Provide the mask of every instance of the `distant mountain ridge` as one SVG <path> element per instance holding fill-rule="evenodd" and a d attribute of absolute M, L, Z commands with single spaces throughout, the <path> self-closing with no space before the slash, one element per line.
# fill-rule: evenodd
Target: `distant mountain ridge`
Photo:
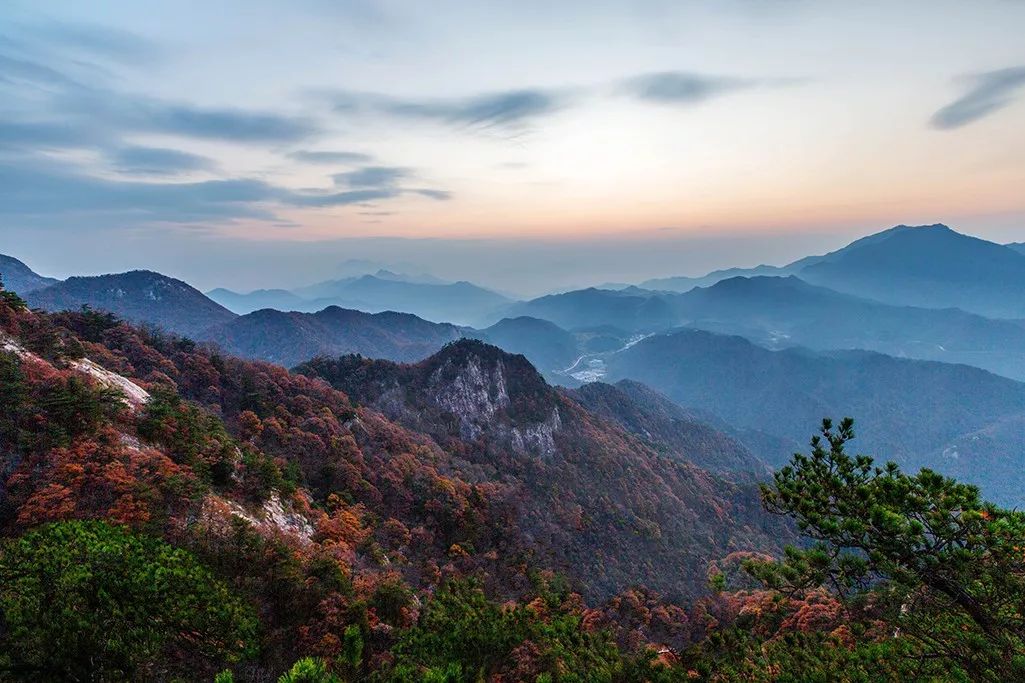
<path fill-rule="evenodd" d="M 775 277 L 731 278 L 707 288 L 696 288 L 675 298 L 674 304 L 684 325 L 726 334 L 738 334 L 769 348 L 804 346 L 820 350 L 837 349 L 866 349 L 894 356 L 973 365 L 1016 379 L 1025 380 L 1025 328 L 1011 321 L 991 319 L 956 309 L 939 309 L 890 305 L 812 285 L 795 276 Z"/>
<path fill-rule="evenodd" d="M 500 318 L 502 309 L 512 302 L 504 295 L 468 282 L 446 282 L 432 276 L 411 276 L 380 270 L 375 273 L 327 281 L 291 290 L 257 290 L 243 294 L 221 288 L 209 291 L 208 296 L 238 313 L 245 314 L 264 308 L 305 312 L 316 312 L 333 305 L 373 313 L 388 311 L 411 313 L 428 320 L 467 325 L 489 324 Z"/>
<path fill-rule="evenodd" d="M 73 277 L 41 289 L 30 292 L 26 298 L 31 305 L 51 311 L 75 310 L 87 305 L 97 309 L 108 310 L 132 322 L 153 324 L 173 332 L 198 338 L 210 327 L 230 321 L 237 316 L 183 281 L 150 271 L 137 270 L 124 273 L 97 276 Z"/>
<path fill-rule="evenodd" d="M 632 288 L 621 290 L 606 290 L 591 288 L 550 295 L 512 305 L 507 312 L 508 317 L 527 316 L 548 320 L 568 330 L 608 325 L 627 331 L 662 329 L 676 325 L 677 317 L 668 298 L 662 293 Z"/>
<path fill-rule="evenodd" d="M 955 307 L 990 317 L 1025 318 L 1025 255 L 1009 247 L 959 233 L 942 224 L 927 226 L 899 226 L 858 240 L 843 248 L 812 261 L 802 260 L 790 265 L 788 269 L 797 269 L 802 279 L 843 292 L 871 298 L 887 303 L 935 308 Z"/>
<path fill-rule="evenodd" d="M 651 290 L 664 290 L 676 292 L 686 292 L 698 287 L 707 287 L 727 279 L 738 277 L 763 277 L 785 276 L 792 273 L 788 268 L 768 265 L 761 265 L 750 268 L 732 268 L 713 271 L 704 276 L 694 277 L 680 276 L 650 279 L 640 283 L 638 287 Z"/>
<path fill-rule="evenodd" d="M 206 296 L 237 314 L 242 315 L 266 308 L 271 308 L 281 311 L 306 310 L 307 302 L 289 291 L 282 289 L 261 289 L 242 294 L 223 288 L 217 288 L 206 292 Z"/>
<path fill-rule="evenodd" d="M 227 352 L 244 358 L 265 360 L 289 367 L 318 356 L 333 356 L 356 353 L 371 357 L 402 361 L 416 361 L 436 352 L 445 344 L 461 337 L 460 329 L 447 323 L 432 323 L 411 314 L 387 312 L 373 314 L 331 306 L 315 313 L 285 312 L 265 308 L 239 317 L 205 331 L 203 338 L 216 344 Z"/>
<path fill-rule="evenodd" d="M 858 239 L 840 249 L 821 255 L 807 256 L 781 267 L 764 265 L 715 271 L 700 277 L 680 276 L 648 280 L 640 284 L 641 288 L 684 292 L 738 276 L 748 277 L 796 275 L 809 282 L 839 291 L 895 305 L 906 305 L 930 308 L 958 308 L 989 317 L 1004 318 L 1025 318 L 1025 243 L 1003 245 L 960 233 L 942 224 L 917 226 L 899 225 Z"/>
<path fill-rule="evenodd" d="M 58 279 L 42 276 L 36 273 L 21 261 L 13 257 L 0 254 L 0 276 L 6 289 L 23 295 L 36 290 L 58 283 Z"/>
<path fill-rule="evenodd" d="M 866 351 L 814 352 L 805 349 L 767 350 L 740 337 L 719 335 L 704 331 L 688 330 L 652 336 L 606 359 L 609 380 L 632 379 L 645 383 L 682 405 L 707 410 L 738 430 L 750 429 L 781 438 L 776 452 L 762 452 L 750 442 L 744 442 L 776 467 L 794 451 L 806 449 L 807 427 L 825 417 L 855 416 L 860 426 L 856 449 L 884 460 L 891 458 L 907 468 L 929 467 L 980 485 L 988 498 L 1025 504 L 1025 431 L 1014 431 L 1025 423 L 1025 385 L 969 366 L 900 359 Z M 987 450 L 983 443 L 966 440 L 966 435 L 992 428 L 999 423 L 1014 457 Z"/>

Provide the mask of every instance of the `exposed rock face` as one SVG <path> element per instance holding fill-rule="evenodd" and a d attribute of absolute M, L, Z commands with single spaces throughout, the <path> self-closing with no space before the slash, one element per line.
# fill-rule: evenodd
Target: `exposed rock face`
<path fill-rule="evenodd" d="M 557 407 L 553 407 L 550 417 L 543 422 L 510 429 L 508 438 L 513 448 L 520 452 L 530 452 L 547 457 L 552 457 L 556 452 L 555 434 L 561 429 L 561 418 Z"/>
<path fill-rule="evenodd" d="M 226 531 L 231 516 L 236 516 L 246 521 L 262 534 L 270 536 L 283 535 L 294 539 L 303 544 L 311 543 L 315 530 L 313 524 L 304 516 L 282 502 L 279 494 L 276 490 L 264 504 L 255 511 L 250 511 L 238 503 L 215 495 L 210 495 L 204 500 L 201 515 L 202 521 L 213 531 Z"/>
<path fill-rule="evenodd" d="M 133 408 L 137 408 L 148 402 L 150 396 L 147 391 L 127 378 L 104 368 L 87 358 L 71 361 L 71 366 L 78 371 L 88 375 L 105 387 L 116 390 L 122 394 L 126 403 Z"/>
<path fill-rule="evenodd" d="M 148 392 L 130 379 L 106 369 L 86 357 L 69 362 L 70 367 L 75 370 L 90 377 L 104 387 L 115 390 L 122 394 L 124 402 L 133 410 L 143 405 L 149 400 L 150 396 Z M 20 358 L 45 363 L 41 358 L 26 349 L 16 340 L 0 332 L 0 350 L 13 353 Z"/>
<path fill-rule="evenodd" d="M 23 348 L 17 341 L 1 332 L 0 333 L 0 350 L 12 353 L 21 358 L 35 355 Z"/>
<path fill-rule="evenodd" d="M 455 368 L 455 378 L 446 381 L 444 376 L 453 369 L 451 363 L 447 363 L 433 372 L 430 378 L 430 385 L 436 390 L 432 398 L 437 406 L 460 417 L 460 438 L 475 440 L 481 435 L 498 412 L 507 409 L 510 403 L 502 366 L 498 363 L 488 371 L 482 368 L 481 358 L 472 355 L 463 367 Z"/>
<path fill-rule="evenodd" d="M 372 361 L 351 356 L 337 359 L 318 359 L 299 367 L 301 372 L 320 376 L 347 393 L 356 401 L 370 406 L 414 429 L 443 439 L 453 437 L 468 443 L 474 442 L 532 457 L 551 458 L 558 452 L 556 437 L 565 426 L 564 399 L 548 385 L 524 356 L 509 354 L 477 340 L 464 339 L 453 343 L 423 362 L 413 365 L 399 365 L 385 361 Z"/>
<path fill-rule="evenodd" d="M 510 396 L 508 375 L 510 371 L 505 360 L 511 357 L 487 352 L 490 347 L 467 342 L 459 344 L 474 350 L 464 356 L 458 355 L 448 358 L 430 374 L 427 385 L 431 388 L 430 397 L 436 407 L 459 418 L 459 437 L 470 442 L 483 437 L 495 440 L 519 453 L 550 457 L 556 453 L 555 434 L 562 425 L 557 405 L 553 404 L 544 419 L 517 419 L 512 415 L 517 411 Z M 521 368 L 511 368 L 513 373 Z M 531 374 L 536 374 L 531 367 Z"/>

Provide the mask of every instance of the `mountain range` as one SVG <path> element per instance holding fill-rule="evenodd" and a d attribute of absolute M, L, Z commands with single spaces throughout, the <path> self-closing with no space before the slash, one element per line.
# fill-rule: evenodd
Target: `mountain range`
<path fill-rule="evenodd" d="M 998 501 L 1018 501 L 1025 448 L 1025 394 L 1017 380 L 1025 379 L 1025 323 L 1014 317 L 1025 280 L 1025 256 L 1014 247 L 977 239 L 937 226 L 891 228 L 825 255 L 803 258 L 783 268 L 731 269 L 679 282 L 660 281 L 616 290 L 591 288 L 518 302 L 468 283 L 447 283 L 385 271 L 335 280 L 296 290 L 263 290 L 236 297 L 233 305 L 241 310 L 258 302 L 316 311 L 258 309 L 239 316 L 182 281 L 146 271 L 56 281 L 39 276 L 15 258 L 1 261 L 12 289 L 19 285 L 30 304 L 48 310 L 77 309 L 85 305 L 217 345 L 224 353 L 291 366 L 316 358 L 354 354 L 400 362 L 419 362 L 457 339 L 472 337 L 524 355 L 547 380 L 579 388 L 565 397 L 598 413 L 650 447 L 657 436 L 663 452 L 686 452 L 687 443 L 665 437 L 663 426 L 697 419 L 750 451 L 748 471 L 759 458 L 775 467 L 803 445 L 810 430 L 824 416 L 854 415 L 860 422 L 859 447 L 910 467 L 929 466 L 981 484 Z M 468 318 L 493 319 L 489 326 L 473 329 L 403 313 L 351 310 L 335 306 L 317 307 L 332 296 L 362 297 L 365 310 L 395 298 L 437 316 L 460 307 Z M 620 380 L 640 381 L 665 395 L 648 395 Z M 579 386 L 595 379 L 618 382 L 613 388 Z M 666 396 L 684 412 L 671 412 Z M 215 290 L 223 302 L 233 294 Z"/>
<path fill-rule="evenodd" d="M 785 635 L 788 623 L 831 657 L 875 627 L 872 648 L 893 641 L 907 598 L 886 605 L 901 615 L 881 629 L 874 613 L 854 633 L 842 604 L 821 589 L 794 597 L 739 585 L 738 567 L 783 554 L 784 546 L 798 542 L 798 524 L 767 512 L 762 495 L 811 463 L 798 458 L 779 470 L 827 417 L 854 416 L 856 439 L 846 447 L 912 471 L 925 467 L 979 486 L 984 497 L 1006 507 L 1025 505 L 1025 382 L 1025 322 L 1014 316 L 1018 250 L 931 227 L 899 227 L 784 268 L 763 267 L 613 289 L 587 289 L 518 302 L 467 283 L 445 283 L 383 271 L 298 290 L 211 291 L 238 314 L 180 280 L 146 271 L 52 281 L 10 257 L 0 263 L 26 300 L 0 291 L 0 531 L 27 540 L 86 521 L 89 530 L 113 529 L 98 551 L 104 557 L 116 537 L 165 544 L 164 562 L 189 557 L 210 572 L 189 572 L 259 615 L 261 655 L 275 676 L 300 652 L 322 653 L 354 680 L 404 658 L 411 648 L 452 642 L 461 651 L 502 651 L 517 667 L 507 680 L 540 680 L 533 663 L 558 652 L 558 668 L 575 674 L 586 661 L 609 676 L 637 665 L 639 680 L 691 680 L 694 646 L 741 637 L 733 625 Z M 967 519 L 1004 535 L 996 507 L 980 507 L 971 489 L 924 475 L 913 479 L 867 466 L 854 491 L 855 519 L 871 497 L 872 523 L 898 484 L 916 493 L 899 501 L 920 516 L 938 490 L 972 506 L 940 511 L 956 526 Z M 375 308 L 395 299 L 429 317 L 458 309 L 480 329 Z M 833 486 L 824 505 L 843 495 L 831 469 L 806 487 Z M 185 647 L 172 670 L 194 674 L 195 648 Z M 641 655 L 627 664 L 603 663 L 618 646 Z M 958 292 L 936 284 L 945 272 L 976 289 Z M 891 278 L 897 291 L 884 297 L 875 278 Z M 201 678 L 233 676 L 210 662 Z M 67 543 L 48 545 L 52 557 L 69 558 Z M 328 303 L 351 294 L 359 311 Z M 406 681 L 424 671 L 394 666 Z M 702 670 L 718 670 L 714 648 Z M 483 669 L 434 669 L 441 676 Z M 836 641 L 811 641 L 816 628 Z M 489 645 L 477 647 L 476 632 L 486 631 Z M 1021 543 L 1006 542 L 1015 559 Z"/>
<path fill-rule="evenodd" d="M 822 256 L 796 262 L 787 267 L 805 280 L 843 292 L 875 299 L 886 303 L 937 308 L 954 307 L 991 317 L 1010 318 L 1025 318 L 1025 255 L 1009 247 L 959 233 L 943 224 L 919 227 L 899 226 L 856 241 L 840 250 Z"/>
<path fill-rule="evenodd" d="M 941 309 L 889 305 L 812 285 L 793 275 L 784 277 L 738 277 L 725 280 L 706 288 L 696 288 L 675 298 L 674 305 L 682 324 L 715 332 L 740 335 L 769 348 L 803 346 L 815 349 L 866 349 L 895 356 L 973 365 L 1014 379 L 1025 380 L 1025 329 L 1015 321 L 992 319 L 953 308 Z"/>
<path fill-rule="evenodd" d="M 767 350 L 741 337 L 691 330 L 653 335 L 606 359 L 608 380 L 632 379 L 649 385 L 683 406 L 708 411 L 732 427 L 774 437 L 779 446 L 773 452 L 753 438 L 744 442 L 774 467 L 783 464 L 793 452 L 806 449 L 809 425 L 817 424 L 824 417 L 854 416 L 857 420 L 857 450 L 884 460 L 891 459 L 911 470 L 926 466 L 980 485 L 991 499 L 1018 504 L 1025 503 L 1025 422 L 1025 385 L 969 366 L 894 358 L 869 351 L 814 352 L 806 349 Z M 967 436 L 981 432 L 1002 435 L 1009 448 L 991 452 L 986 443 Z"/>
<path fill-rule="evenodd" d="M 383 270 L 372 274 L 327 281 L 289 291 L 280 289 L 260 290 L 242 294 L 221 288 L 206 293 L 209 297 L 241 315 L 265 308 L 289 311 L 316 312 L 330 305 L 370 312 L 396 311 L 414 314 L 431 321 L 471 325 L 496 321 L 504 307 L 511 303 L 507 297 L 465 281 L 449 283 L 427 276 L 412 277 Z"/>
<path fill-rule="evenodd" d="M 795 275 L 810 283 L 890 304 L 934 308 L 957 308 L 989 317 L 1025 319 L 1025 243 L 1003 245 L 960 233 L 942 224 L 923 226 L 897 226 L 857 240 L 838 250 L 822 255 L 808 256 L 781 267 L 763 265 L 752 268 L 738 268 L 716 271 L 702 277 L 673 277 L 652 279 L 639 284 L 644 289 L 683 292 L 734 277 L 780 276 Z"/>

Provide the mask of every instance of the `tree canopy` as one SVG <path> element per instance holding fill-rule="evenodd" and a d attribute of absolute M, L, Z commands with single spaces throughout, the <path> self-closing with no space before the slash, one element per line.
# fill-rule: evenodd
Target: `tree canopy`
<path fill-rule="evenodd" d="M 205 664 L 231 662 L 253 653 L 258 622 L 250 606 L 233 595 L 187 552 L 156 539 L 99 521 L 70 521 L 44 525 L 4 544 L 0 550 L 0 666 L 20 679 L 98 681 L 152 677 L 187 662 L 194 673 Z"/>
<path fill-rule="evenodd" d="M 943 659 L 974 680 L 1005 681 L 1025 678 L 1025 513 L 1000 509 L 981 500 L 978 489 L 924 469 L 913 475 L 903 473 L 893 462 L 878 467 L 868 456 L 847 454 L 845 446 L 854 437 L 853 422 L 849 417 L 835 427 L 826 419 L 809 455 L 797 454 L 763 491 L 765 504 L 770 511 L 791 516 L 812 544 L 803 549 L 789 548 L 783 561 L 751 560 L 746 568 L 770 588 L 789 596 L 823 585 L 849 605 L 875 601 L 896 637 L 911 639 L 918 660 Z"/>

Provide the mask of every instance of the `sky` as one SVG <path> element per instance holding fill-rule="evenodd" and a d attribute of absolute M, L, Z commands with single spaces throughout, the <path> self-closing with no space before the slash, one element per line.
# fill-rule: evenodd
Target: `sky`
<path fill-rule="evenodd" d="M 497 2 L 326 0 L 6 2 L 0 3 L 0 250 L 54 277 L 151 267 L 203 287 L 295 286 L 346 273 L 361 261 L 478 282 L 518 294 L 792 260 L 833 249 L 857 237 L 898 224 L 945 223 L 963 232 L 1002 242 L 1025 240 L 1025 6 L 1022 0 L 847 2 L 791 0 L 586 0 Z"/>

